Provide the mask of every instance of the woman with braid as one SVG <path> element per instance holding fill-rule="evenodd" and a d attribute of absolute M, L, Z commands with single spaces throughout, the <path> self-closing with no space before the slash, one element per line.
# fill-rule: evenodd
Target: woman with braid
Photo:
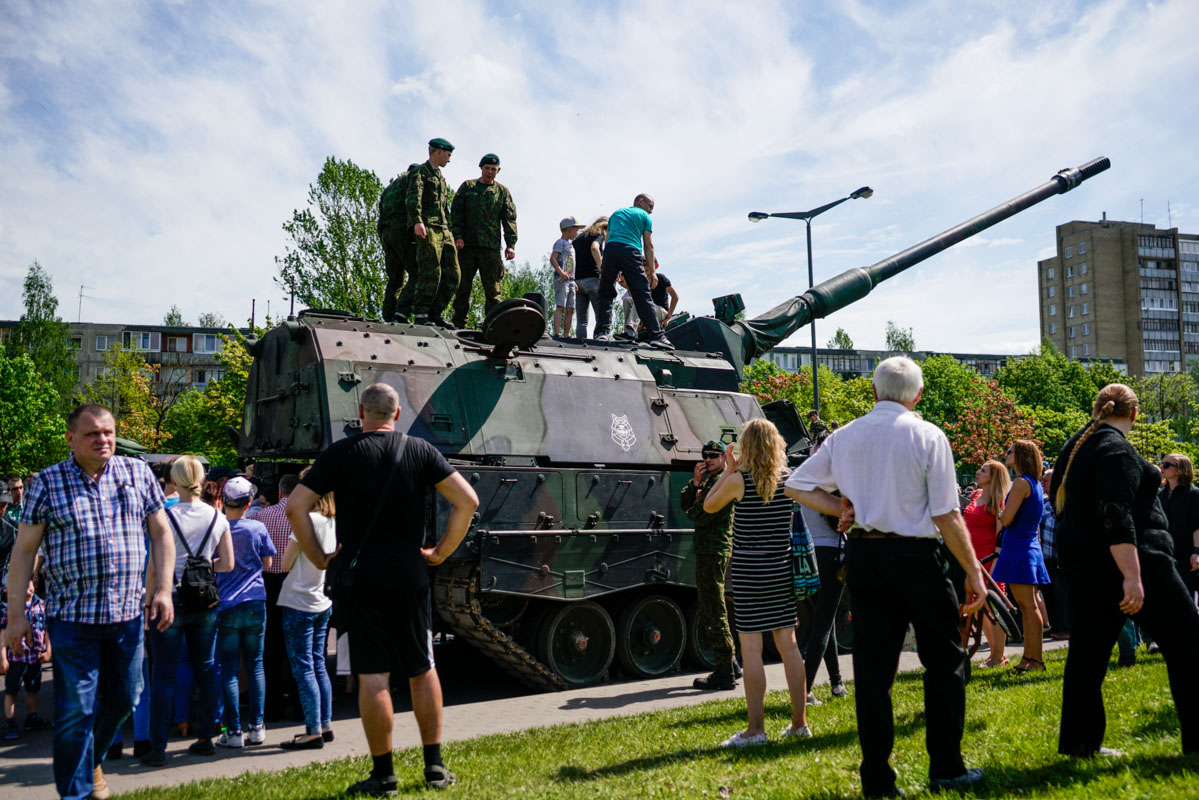
<path fill-rule="evenodd" d="M 1058 558 L 1067 580 L 1071 638 L 1064 676 L 1059 752 L 1069 756 L 1119 755 L 1102 745 L 1106 725 L 1101 689 L 1111 652 L 1127 614 L 1158 641 L 1167 664 L 1170 685 L 1178 716 L 1184 753 L 1199 752 L 1199 620 L 1199 615 L 1174 564 L 1174 545 L 1158 495 L 1161 476 L 1156 468 L 1140 456 L 1126 438 L 1138 415 L 1137 395 L 1124 384 L 1110 384 L 1101 390 L 1093 406 L 1092 421 L 1072 437 L 1062 449 L 1050 488 L 1057 515 Z"/>

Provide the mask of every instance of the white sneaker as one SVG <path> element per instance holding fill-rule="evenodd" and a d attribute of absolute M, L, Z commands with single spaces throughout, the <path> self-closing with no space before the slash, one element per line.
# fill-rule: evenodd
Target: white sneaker
<path fill-rule="evenodd" d="M 806 699 L 806 705 L 813 707 L 822 706 L 824 703 L 820 700 L 811 692 L 808 692 Z"/>
<path fill-rule="evenodd" d="M 265 726 L 260 724 L 249 727 L 247 738 L 247 743 L 251 745 L 262 745 L 265 741 Z"/>
<path fill-rule="evenodd" d="M 750 746 L 765 745 L 768 740 L 765 732 L 751 736 L 747 736 L 745 730 L 734 734 L 730 737 L 722 742 L 720 746 L 724 748 L 738 748 Z"/>
<path fill-rule="evenodd" d="M 784 738 L 794 737 L 804 739 L 809 739 L 813 738 L 813 734 L 809 726 L 806 725 L 799 728 L 792 728 L 790 725 L 782 731 L 781 736 Z"/>
<path fill-rule="evenodd" d="M 832 686 L 831 692 L 834 698 L 844 697 L 848 695 L 848 691 L 844 683 L 838 683 Z"/>
<path fill-rule="evenodd" d="M 243 735 L 242 731 L 232 732 L 224 731 L 218 738 L 216 744 L 223 747 L 232 748 L 243 748 Z"/>

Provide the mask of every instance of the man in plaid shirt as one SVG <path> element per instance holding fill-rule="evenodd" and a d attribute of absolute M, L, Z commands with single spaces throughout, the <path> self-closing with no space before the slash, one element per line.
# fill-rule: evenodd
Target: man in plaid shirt
<path fill-rule="evenodd" d="M 280 592 L 288 571 L 282 568 L 281 554 L 263 574 L 267 597 L 267 619 L 264 646 L 264 670 L 267 677 L 265 700 L 265 719 L 269 722 L 283 718 L 289 704 L 299 709 L 300 703 L 283 636 L 281 608 L 277 604 Z M 298 477 L 292 473 L 281 476 L 278 487 L 279 501 L 256 513 L 255 520 L 265 525 L 269 536 L 279 554 L 284 553 L 292 534 L 291 526 L 286 517 L 286 510 L 290 494 L 298 483 Z"/>
<path fill-rule="evenodd" d="M 85 403 L 69 414 L 66 438 L 73 456 L 35 476 L 25 492 L 17 541 L 11 557 L 9 587 L 27 587 L 39 547 L 45 544 L 47 571 L 47 631 L 54 644 L 55 724 L 53 758 L 56 786 L 62 798 L 108 798 L 109 790 L 99 763 L 142 690 L 143 606 L 162 631 L 170 627 L 174 614 L 171 596 L 176 552 L 163 510 L 164 497 L 147 463 L 115 455 L 115 423 L 111 412 L 102 406 Z M 16 654 L 32 644 L 33 635 L 25 615 L 10 615 L 3 641 Z M 157 576 L 153 598 L 146 598 L 146 530 L 149 534 L 151 576 Z"/>

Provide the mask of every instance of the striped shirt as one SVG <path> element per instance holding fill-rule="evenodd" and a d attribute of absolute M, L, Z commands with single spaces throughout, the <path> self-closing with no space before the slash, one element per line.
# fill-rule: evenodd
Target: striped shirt
<path fill-rule="evenodd" d="M 289 497 L 282 497 L 278 502 L 264 508 L 255 515 L 254 520 L 261 523 L 266 527 L 269 537 L 280 557 L 272 559 L 271 567 L 263 571 L 272 574 L 286 574 L 287 570 L 282 568 L 283 554 L 292 535 L 292 529 L 285 514 Z"/>
<path fill-rule="evenodd" d="M 43 543 L 46 555 L 47 593 L 47 617 L 63 621 L 97 625 L 125 622 L 143 615 L 144 579 L 147 550 L 144 520 L 164 507 L 162 490 L 146 462 L 136 459 L 113 455 L 97 481 L 86 475 L 72 457 L 44 470 L 32 479 L 23 499 L 21 524 L 46 525 Z"/>

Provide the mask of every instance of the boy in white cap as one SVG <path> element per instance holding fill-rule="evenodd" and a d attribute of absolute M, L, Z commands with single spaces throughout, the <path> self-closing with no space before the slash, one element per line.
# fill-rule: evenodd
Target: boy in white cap
<path fill-rule="evenodd" d="M 561 237 L 554 243 L 550 257 L 550 262 L 555 272 L 554 277 L 555 309 L 554 308 L 552 334 L 555 338 L 560 335 L 566 336 L 571 331 L 576 297 L 576 288 L 574 280 L 574 256 L 572 243 L 582 227 L 572 215 L 560 220 Z"/>

